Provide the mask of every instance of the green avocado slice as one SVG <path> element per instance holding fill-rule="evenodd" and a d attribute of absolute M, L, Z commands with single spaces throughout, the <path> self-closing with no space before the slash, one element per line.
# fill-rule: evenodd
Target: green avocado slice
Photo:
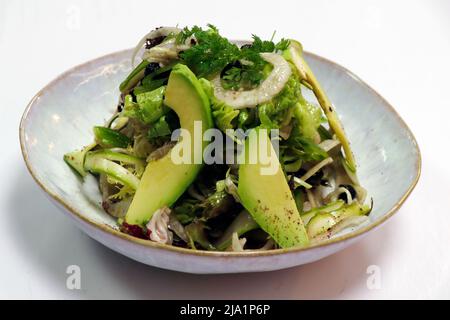
<path fill-rule="evenodd" d="M 130 224 L 143 225 L 150 219 L 155 211 L 164 206 L 171 206 L 185 191 L 193 183 L 203 164 L 201 163 L 179 163 L 172 159 L 172 151 L 162 158 L 149 162 L 141 179 L 138 188 L 124 220 Z M 178 63 L 173 69 L 170 75 L 166 89 L 164 104 L 176 112 L 180 121 L 180 125 L 191 137 L 191 151 L 194 159 L 203 159 L 203 150 L 206 144 L 203 140 L 198 149 L 194 142 L 201 138 L 196 131 L 194 135 L 194 124 L 197 120 L 201 122 L 203 132 L 212 127 L 212 121 L 209 100 L 197 78 L 187 66 Z M 173 147 L 176 148 L 182 141 Z"/>
<path fill-rule="evenodd" d="M 260 161 L 261 157 L 256 156 L 257 161 L 249 161 L 250 158 L 260 154 L 259 146 L 264 144 L 261 139 L 262 135 L 256 134 L 252 137 L 258 136 L 258 139 L 252 139 L 251 132 L 245 143 L 244 151 L 245 159 L 240 161 L 239 172 L 238 194 L 243 205 L 262 229 L 268 233 L 280 247 L 285 248 L 297 246 L 302 247 L 308 245 L 308 237 L 303 222 L 299 213 L 291 191 L 288 185 L 277 156 L 269 138 L 265 138 L 270 162 Z M 271 163 L 273 168 L 271 174 L 264 174 L 263 168 L 268 167 L 266 163 Z M 256 133 L 260 132 L 257 128 L 253 130 Z"/>

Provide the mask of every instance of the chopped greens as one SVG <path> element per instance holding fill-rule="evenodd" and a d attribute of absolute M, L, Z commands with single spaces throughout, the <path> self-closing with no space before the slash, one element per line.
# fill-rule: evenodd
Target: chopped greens
<path fill-rule="evenodd" d="M 185 27 L 177 36 L 177 43 L 183 43 L 190 37 L 194 37 L 197 44 L 180 54 L 181 59 L 195 72 L 198 77 L 210 77 L 220 72 L 224 73 L 222 77 L 224 88 L 229 89 L 237 89 L 243 87 L 247 89 L 258 86 L 267 74 L 268 64 L 259 54 L 265 52 L 283 51 L 289 46 L 289 40 L 283 38 L 278 44 L 268 40 L 263 41 L 257 36 L 253 34 L 253 41 L 252 45 L 239 47 L 220 35 L 218 29 L 212 25 L 208 25 L 209 29 L 205 30 L 197 26 L 190 29 Z"/>

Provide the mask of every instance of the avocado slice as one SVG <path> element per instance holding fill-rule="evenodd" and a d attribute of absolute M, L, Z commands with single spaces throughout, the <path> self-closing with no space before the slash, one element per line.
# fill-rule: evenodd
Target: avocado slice
<path fill-rule="evenodd" d="M 274 167 L 273 174 L 263 174 L 262 169 L 266 167 L 258 157 L 257 161 L 249 161 L 249 158 L 259 154 L 259 145 L 263 145 L 260 140 L 262 136 L 258 134 L 259 129 L 252 129 L 260 139 L 252 139 L 252 132 L 249 136 L 245 143 L 244 150 L 245 159 L 241 161 L 239 168 L 239 173 L 238 194 L 243 205 L 262 229 L 268 233 L 280 247 L 284 248 L 296 246 L 306 246 L 308 243 L 308 237 L 291 191 L 288 185 L 277 156 L 269 138 L 265 138 L 267 145 L 268 154 L 270 161 Z"/>
<path fill-rule="evenodd" d="M 171 152 L 161 158 L 148 163 L 145 170 L 128 211 L 124 220 L 129 224 L 143 225 L 150 219 L 155 211 L 164 206 L 170 207 L 185 191 L 195 179 L 203 164 L 199 163 L 177 163 L 172 160 Z M 164 104 L 173 109 L 179 118 L 181 127 L 191 134 L 191 148 L 194 159 L 203 159 L 203 150 L 206 145 L 202 140 L 201 148 L 194 147 L 194 140 L 199 140 L 198 133 L 194 134 L 194 121 L 201 121 L 203 132 L 213 126 L 208 97 L 203 90 L 199 81 L 188 67 L 178 63 L 171 72 L 166 89 Z"/>

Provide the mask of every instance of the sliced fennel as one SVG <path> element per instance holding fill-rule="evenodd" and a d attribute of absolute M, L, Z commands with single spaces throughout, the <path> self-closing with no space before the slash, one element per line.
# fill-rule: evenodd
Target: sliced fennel
<path fill-rule="evenodd" d="M 283 89 L 292 73 L 291 69 L 287 61 L 282 56 L 275 53 L 260 53 L 262 58 L 273 65 L 273 69 L 264 81 L 256 88 L 252 90 L 241 91 L 229 90 L 225 90 L 222 86 L 220 76 L 216 76 L 212 81 L 214 88 L 214 93 L 218 100 L 224 101 L 228 105 L 236 109 L 240 109 L 248 107 L 255 107 L 259 104 L 269 101 L 279 93 Z"/>

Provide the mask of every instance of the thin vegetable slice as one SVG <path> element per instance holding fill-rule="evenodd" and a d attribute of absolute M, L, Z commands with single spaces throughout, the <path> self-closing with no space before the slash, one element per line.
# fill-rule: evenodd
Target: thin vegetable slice
<path fill-rule="evenodd" d="M 105 174 L 112 178 L 129 187 L 136 191 L 139 184 L 139 179 L 132 173 L 128 170 L 122 166 L 110 160 L 106 159 L 100 155 L 93 153 L 87 153 L 84 166 L 86 170 L 94 173 Z"/>
<path fill-rule="evenodd" d="M 145 73 L 145 69 L 149 63 L 148 61 L 144 60 L 127 76 L 127 78 L 120 84 L 119 88 L 122 93 L 126 93 L 130 91 L 140 80 L 144 78 Z"/>
<path fill-rule="evenodd" d="M 327 231 L 337 223 L 336 219 L 332 214 L 328 213 L 319 213 L 310 220 L 306 227 L 307 231 L 309 237 L 312 238 L 318 235 Z"/>
<path fill-rule="evenodd" d="M 283 89 L 292 73 L 291 69 L 287 61 L 280 55 L 273 53 L 260 53 L 262 58 L 273 65 L 273 69 L 266 79 L 256 88 L 252 90 L 242 91 L 226 90 L 222 87 L 220 76 L 216 76 L 212 81 L 214 88 L 214 93 L 217 99 L 223 101 L 228 105 L 236 109 L 240 109 L 248 107 L 255 107 L 259 104 L 269 101 Z"/>
<path fill-rule="evenodd" d="M 132 62 L 131 60 L 132 65 L 134 65 L 135 57 L 146 41 L 148 39 L 154 39 L 158 37 L 165 37 L 171 34 L 172 34 L 176 35 L 182 30 L 176 27 L 161 27 L 151 31 L 148 33 L 143 37 L 141 39 L 138 43 L 134 49 L 132 53 Z"/>

